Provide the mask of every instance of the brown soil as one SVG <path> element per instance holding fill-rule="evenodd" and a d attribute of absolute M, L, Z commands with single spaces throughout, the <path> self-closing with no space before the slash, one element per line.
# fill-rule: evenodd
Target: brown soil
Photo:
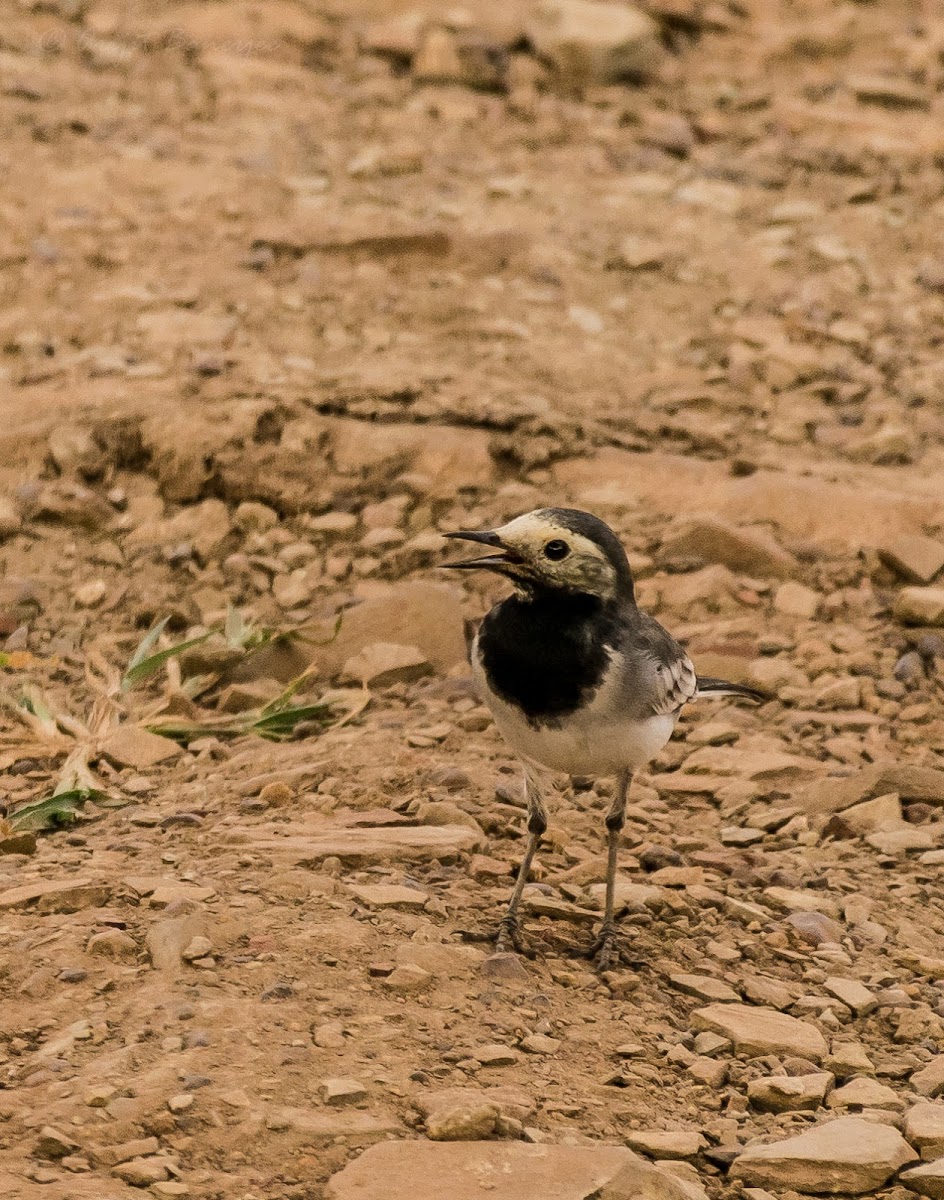
<path fill-rule="evenodd" d="M 31 687 L 92 728 L 81 736 L 109 802 L 88 803 L 76 824 L 0 858 L 0 1191 L 11 1200 L 114 1200 L 141 1192 L 225 1200 L 320 1199 L 329 1177 L 378 1137 L 424 1137 L 424 1114 L 445 1088 L 504 1088 L 492 1137 L 624 1143 L 634 1129 L 693 1130 L 704 1140 L 690 1161 L 714 1197 L 736 1194 L 727 1164 L 751 1137 L 784 1137 L 824 1115 L 757 1112 L 746 1100 L 751 1078 L 815 1070 L 796 1055 L 703 1050 L 691 1012 L 709 1002 L 669 976 L 705 976 L 820 1028 L 832 1048 L 858 1042 L 897 1098 L 884 1120 L 916 1098 L 910 1077 L 944 1049 L 940 796 L 928 777 L 858 775 L 874 764 L 944 769 L 944 723 L 933 630 L 898 623 L 892 610 L 906 577 L 887 566 L 908 537 L 944 532 L 941 324 L 944 313 L 944 32 L 922 4 L 651 2 L 670 48 L 642 86 L 556 79 L 519 35 L 532 6 L 469 0 L 467 24 L 501 67 L 487 87 L 417 81 L 406 58 L 368 52 L 387 2 L 21 0 L 0 28 L 0 297 L 0 609 L 5 695 Z M 634 555 L 642 601 L 687 643 L 705 673 L 767 680 L 780 698 L 759 709 L 699 705 L 633 794 L 622 868 L 633 883 L 631 965 L 601 978 L 567 947 L 588 944 L 608 784 L 562 786 L 530 899 L 535 957 L 521 979 L 492 979 L 480 969 L 523 842 L 516 764 L 471 693 L 460 632 L 500 591 L 486 580 L 441 581 L 439 530 L 485 526 L 547 502 L 590 507 L 612 523 Z M 101 750 L 106 731 L 163 697 L 184 717 L 268 698 L 309 662 L 306 701 L 336 688 L 347 658 L 376 641 L 419 647 L 419 667 L 361 701 L 350 678 L 334 701 L 351 719 L 286 743 L 208 736 L 156 765 Z M 226 668 L 195 707 L 173 674 L 111 704 L 101 699 L 147 628 L 167 615 L 173 637 L 195 636 L 235 604 L 254 627 L 330 634 L 335 613 L 361 600 L 373 605 L 326 647 L 303 641 Z M 49 794 L 76 737 L 44 737 L 0 710 L 0 786 L 7 811 Z M 681 518 L 706 513 L 771 534 L 786 554 L 787 591 L 773 567 L 681 542 Z M 835 812 L 883 791 L 900 794 L 909 841 L 873 843 Z M 865 983 L 877 1006 L 859 1015 L 823 987 L 832 975 Z M 326 1080 L 363 1085 L 331 1102 Z"/>

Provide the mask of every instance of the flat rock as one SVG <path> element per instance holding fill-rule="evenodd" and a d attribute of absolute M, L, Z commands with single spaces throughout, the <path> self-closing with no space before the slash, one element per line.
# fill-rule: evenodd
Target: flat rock
<path fill-rule="evenodd" d="M 145 941 L 152 965 L 156 970 L 173 974 L 181 968 L 183 952 L 192 944 L 195 938 L 206 936 L 207 926 L 205 917 L 197 913 L 156 921 L 147 931 Z"/>
<path fill-rule="evenodd" d="M 415 646 L 389 642 L 371 642 L 354 655 L 345 661 L 340 673 L 341 683 L 353 683 L 364 686 L 386 687 L 396 683 L 411 683 L 432 672 L 433 668 L 425 654 Z"/>
<path fill-rule="evenodd" d="M 712 606 L 735 594 L 737 587 L 737 577 L 727 568 L 718 563 L 689 573 L 664 576 L 644 583 L 644 592 L 647 605 L 658 603 L 679 611 L 685 611 L 700 603 Z"/>
<path fill-rule="evenodd" d="M 663 542 L 662 551 L 663 555 L 701 558 L 705 563 L 720 563 L 735 571 L 755 577 L 791 578 L 799 570 L 796 558 L 778 544 L 769 532 L 761 528 L 743 528 L 718 516 L 707 514 L 683 522 L 669 529 Z"/>
<path fill-rule="evenodd" d="M 107 903 L 111 890 L 109 885 L 82 878 L 70 880 L 39 881 L 10 889 L 0 893 L 0 910 L 27 908 L 35 904 L 38 913 L 74 913 L 86 908 L 100 907 Z"/>
<path fill-rule="evenodd" d="M 866 1077 L 853 1079 L 833 1091 L 827 1101 L 828 1107 L 836 1109 L 844 1108 L 885 1110 L 892 1111 L 904 1109 L 904 1102 L 893 1089 L 875 1079 Z"/>
<path fill-rule="evenodd" d="M 907 624 L 934 626 L 944 626 L 944 587 L 938 586 L 919 587 L 911 586 L 902 589 L 896 598 L 893 607 L 894 617 Z"/>
<path fill-rule="evenodd" d="M 556 464 L 552 472 L 557 485 L 569 491 L 581 506 L 646 504 L 672 516 L 689 516 L 692 512 L 709 511 L 736 522 L 767 522 L 796 537 L 815 540 L 842 539 L 851 547 L 870 546 L 927 525 L 944 523 L 944 505 L 939 490 L 922 492 L 888 486 L 888 469 L 858 464 L 855 479 L 833 481 L 787 471 L 762 468 L 745 477 L 732 477 L 727 461 L 714 462 L 680 454 L 630 451 L 607 447 L 588 459 L 569 459 Z M 862 522 L 862 491 L 868 491 L 870 505 L 869 522 Z"/>
<path fill-rule="evenodd" d="M 751 827 L 730 826 L 721 828 L 719 832 L 719 840 L 723 846 L 744 847 L 754 845 L 763 840 L 765 833 L 762 829 Z"/>
<path fill-rule="evenodd" d="M 808 587 L 795 581 L 791 580 L 782 584 L 775 593 L 773 600 L 775 610 L 785 615 L 803 619 L 812 619 L 817 613 L 821 599 L 821 595 Z"/>
<path fill-rule="evenodd" d="M 530 1034 L 522 1039 L 520 1045 L 523 1050 L 532 1055 L 553 1055 L 557 1053 L 561 1044 L 560 1040 L 545 1034 Z"/>
<path fill-rule="evenodd" d="M 518 954 L 511 952 L 505 952 L 492 954 L 482 962 L 481 969 L 483 976 L 499 983 L 516 984 L 525 983 L 530 977 Z"/>
<path fill-rule="evenodd" d="M 825 813 L 842 812 L 863 801 L 896 792 L 902 802 L 917 802 L 944 805 L 944 770 L 937 768 L 887 763 L 861 769 L 845 777 L 827 777 L 811 784 L 798 793 L 797 800 L 807 813 Z"/>
<path fill-rule="evenodd" d="M 905 927 L 911 923 L 899 922 L 899 941 L 903 943 L 904 947 L 900 952 L 901 961 L 917 973 L 925 975 L 934 980 L 944 980 L 944 958 L 915 952 L 907 948 L 911 944 L 911 940 L 904 931 Z"/>
<path fill-rule="evenodd" d="M 913 1160 L 914 1152 L 897 1130 L 889 1126 L 850 1116 L 824 1123 L 796 1136 L 768 1144 L 748 1146 L 732 1165 L 730 1176 L 748 1185 L 769 1187 L 775 1190 L 792 1189 L 802 1193 L 825 1194 L 840 1193 L 858 1195 L 882 1187 L 901 1166 Z"/>
<path fill-rule="evenodd" d="M 357 1109 L 308 1109 L 296 1107 L 284 1107 L 271 1110 L 267 1122 L 268 1127 L 290 1130 L 297 1135 L 299 1143 L 318 1146 L 329 1145 L 337 1139 L 353 1139 L 357 1144 L 403 1134 L 403 1126 L 396 1117 L 361 1111 Z"/>
<path fill-rule="evenodd" d="M 188 901 L 192 903 L 201 903 L 212 898 L 216 895 L 216 890 L 211 886 L 203 886 L 176 881 L 159 884 L 151 893 L 150 898 L 151 907 L 161 909 L 180 901 Z"/>
<path fill-rule="evenodd" d="M 842 822 L 855 833 L 863 835 L 902 828 L 905 824 L 900 799 L 897 793 L 891 792 L 884 795 L 862 801 L 842 811 Z"/>
<path fill-rule="evenodd" d="M 714 775 L 729 775 L 751 780 L 776 782 L 806 779 L 822 772 L 822 766 L 816 759 L 779 751 L 754 751 L 737 747 L 715 746 L 704 746 L 690 754 L 685 761 L 685 771 L 690 772 L 702 772 Z"/>
<path fill-rule="evenodd" d="M 181 955 L 184 961 L 192 962 L 206 957 L 211 954 L 213 947 L 212 942 L 206 936 L 196 935 L 184 948 Z"/>
<path fill-rule="evenodd" d="M 739 994 L 722 981 L 709 976 L 679 973 L 669 975 L 669 981 L 677 990 L 705 1001 L 728 1002 L 738 1002 L 740 998 Z"/>
<path fill-rule="evenodd" d="M 827 684 L 815 691 L 815 703 L 819 709 L 834 711 L 852 711 L 859 710 L 861 706 L 861 689 L 859 680 L 851 676 Z"/>
<path fill-rule="evenodd" d="M 31 855 L 36 852 L 37 844 L 37 834 L 33 831 L 26 830 L 6 836 L 0 835 L 0 855 Z"/>
<path fill-rule="evenodd" d="M 551 62 L 559 74 L 572 85 L 615 82 L 625 78 L 648 75 L 655 69 L 663 56 L 657 24 L 645 13 L 631 5 L 614 3 L 609 0 L 548 0 L 536 7 L 527 27 L 527 35 L 538 54 Z"/>
<path fill-rule="evenodd" d="M 900 535 L 877 546 L 879 559 L 909 583 L 920 585 L 928 585 L 944 567 L 944 542 L 919 534 Z"/>
<path fill-rule="evenodd" d="M 440 673 L 466 661 L 463 616 L 463 593 L 453 585 L 420 581 L 393 583 L 382 593 L 343 611 L 336 637 L 318 650 L 319 663 L 325 675 L 332 676 L 351 658 L 373 643 L 389 643 L 416 648 Z M 325 634 L 332 636 L 334 630 L 332 621 Z M 358 429 L 358 436 L 363 440 L 362 430 Z"/>
<path fill-rule="evenodd" d="M 696 1131 L 631 1130 L 625 1134 L 626 1144 L 632 1149 L 656 1159 L 681 1160 L 693 1158 L 708 1145 L 702 1135 Z"/>
<path fill-rule="evenodd" d="M 933 1200 L 944 1200 L 944 1157 L 901 1172 L 897 1180 L 910 1190 L 920 1195 L 929 1197 Z"/>
<path fill-rule="evenodd" d="M 684 888 L 693 885 L 701 885 L 705 883 L 705 871 L 702 867 L 694 866 L 666 866 L 651 872 L 649 878 L 654 885 L 675 888 Z"/>
<path fill-rule="evenodd" d="M 867 843 L 882 854 L 895 856 L 918 850 L 930 850 L 934 845 L 934 838 L 927 829 L 907 824 L 904 828 L 881 831 L 870 834 L 865 839 Z"/>
<path fill-rule="evenodd" d="M 781 981 L 765 976 L 748 975 L 743 979 L 744 996 L 755 1005 L 783 1010 L 790 1007 L 798 998 L 800 990 L 794 986 L 789 987 Z"/>
<path fill-rule="evenodd" d="M 604 1200 L 638 1200 L 643 1196 L 658 1196 L 660 1200 L 704 1200 L 705 1193 L 700 1185 L 686 1181 L 648 1163 L 623 1146 L 579 1146 L 533 1145 L 517 1142 L 435 1142 L 416 1140 L 384 1142 L 369 1149 L 328 1181 L 325 1200 L 443 1200 L 480 1200 L 486 1195 L 498 1200 L 586 1200 L 592 1196 Z"/>
<path fill-rule="evenodd" d="M 383 909 L 388 908 L 408 910 L 413 909 L 422 909 L 429 899 L 428 894 L 417 889 L 398 885 L 374 884 L 350 885 L 350 891 L 355 900 L 371 909 Z"/>
<path fill-rule="evenodd" d="M 297 826 L 287 826 L 287 837 L 257 836 L 253 830 L 244 831 L 256 849 L 272 856 L 288 858 L 295 866 L 318 863 L 329 857 L 339 857 L 346 865 L 353 866 L 396 861 L 450 860 L 460 854 L 484 850 L 488 845 L 482 833 L 464 825 L 389 826 L 382 828 L 340 828 L 312 834 Z"/>
<path fill-rule="evenodd" d="M 133 1159 L 112 1168 L 112 1175 L 123 1180 L 135 1187 L 144 1187 L 165 1181 L 169 1178 L 169 1172 L 165 1161 L 159 1157 L 155 1157 Z"/>
<path fill-rule="evenodd" d="M 788 912 L 819 912 L 833 919 L 840 917 L 838 904 L 822 892 L 809 889 L 795 889 L 773 886 L 764 889 L 763 894 L 777 909 Z"/>
<path fill-rule="evenodd" d="M 719 790 L 731 782 L 729 777 L 679 771 L 656 776 L 653 783 L 660 795 L 695 794 L 713 795 Z"/>
<path fill-rule="evenodd" d="M 272 43 L 284 42 L 304 46 L 315 46 L 324 35 L 325 27 L 320 17 L 290 4 L 275 3 L 261 8 L 250 0 L 237 0 L 221 12 L 209 10 L 200 2 L 178 5 L 173 14 L 157 11 L 149 15 L 145 26 L 150 36 L 175 36 L 208 48 L 218 45 L 243 46 L 247 54 L 262 54 L 266 52 L 257 42 L 263 30 Z M 162 310 L 153 315 L 169 321 L 173 330 L 176 324 L 169 318 L 195 316 L 187 310 Z M 197 314 L 198 329 L 200 317 L 205 321 L 211 319 L 202 314 Z"/>
<path fill-rule="evenodd" d="M 434 984 L 434 976 L 429 972 L 417 966 L 407 964 L 396 966 L 383 980 L 383 984 L 386 989 L 397 994 L 406 995 L 418 993 L 426 990 Z"/>
<path fill-rule="evenodd" d="M 843 930 L 838 923 L 821 912 L 815 911 L 801 911 L 788 913 L 784 923 L 790 926 L 802 941 L 817 947 L 824 942 L 837 943 L 841 940 Z"/>
<path fill-rule="evenodd" d="M 491 1106 L 502 1116 L 524 1121 L 533 1115 L 537 1106 L 534 1096 L 522 1088 L 510 1084 L 491 1087 L 455 1087 L 440 1089 L 421 1094 L 415 1098 L 414 1104 L 425 1120 L 434 1113 L 483 1103 Z"/>
<path fill-rule="evenodd" d="M 912 1074 L 910 1081 L 911 1086 L 921 1095 L 929 1097 L 934 1097 L 944 1093 L 944 1055 L 937 1055 L 926 1066 Z"/>
<path fill-rule="evenodd" d="M 582 907 L 562 899 L 537 893 L 532 889 L 528 889 L 522 899 L 522 910 L 533 916 L 545 916 L 554 920 L 566 920 L 578 923 L 593 924 L 598 920 L 598 911 Z"/>
<path fill-rule="evenodd" d="M 398 965 L 415 967 L 427 972 L 434 977 L 442 977 L 453 980 L 470 978 L 485 960 L 484 951 L 474 946 L 452 943 L 414 942 L 404 942 L 397 947 L 395 958 Z"/>
<path fill-rule="evenodd" d="M 838 1077 L 844 1079 L 860 1075 L 874 1075 L 875 1067 L 862 1044 L 857 1042 L 834 1042 L 828 1055 L 823 1064 L 826 1070 L 833 1072 Z"/>
<path fill-rule="evenodd" d="M 877 1001 L 873 993 L 858 980 L 852 980 L 835 977 L 828 977 L 823 984 L 824 991 L 839 1000 L 849 1008 L 858 1016 L 863 1016 L 873 1011 L 877 1006 Z"/>
<path fill-rule="evenodd" d="M 368 1089 L 358 1080 L 345 1077 L 323 1079 L 319 1089 L 321 1097 L 325 1104 L 331 1107 L 339 1107 L 350 1104 L 357 1104 L 368 1098 Z"/>
<path fill-rule="evenodd" d="M 819 1063 L 827 1052 L 826 1042 L 819 1030 L 805 1022 L 778 1011 L 741 1004 L 722 1004 L 718 1003 L 696 1010 L 690 1015 L 695 1029 L 706 1029 L 731 1039 L 737 1053 L 753 1057 L 770 1054 L 791 1054 Z"/>
<path fill-rule="evenodd" d="M 822 1105 L 833 1082 L 833 1076 L 828 1071 L 804 1075 L 790 1076 L 772 1076 L 750 1080 L 748 1084 L 748 1097 L 752 1106 L 762 1111 L 778 1113 L 814 1110 Z"/>
<path fill-rule="evenodd" d="M 182 753 L 182 748 L 175 742 L 168 738 L 159 736 L 141 727 L 130 725 L 124 725 L 106 738 L 99 746 L 100 752 L 113 763 L 120 767 L 129 767 L 139 770 L 145 770 L 158 764 L 176 757 Z"/>
<path fill-rule="evenodd" d="M 133 891 L 140 897 L 144 897 L 152 895 L 156 889 L 166 885 L 172 885 L 179 882 L 172 877 L 161 875 L 133 875 L 125 875 L 120 878 L 123 886 Z"/>
<path fill-rule="evenodd" d="M 608 262 L 608 267 L 636 271 L 651 270 L 660 267 L 669 256 L 669 251 L 663 242 L 653 239 L 640 238 L 634 235 L 627 235 L 621 239 L 613 256 Z"/>
<path fill-rule="evenodd" d="M 615 882 L 614 898 L 617 911 L 624 909 L 637 910 L 644 908 L 659 908 L 664 900 L 664 889 L 655 885 L 643 883 L 637 883 L 623 877 L 618 876 Z M 602 909 L 605 896 L 605 884 L 591 884 L 587 890 L 591 907 Z"/>
<path fill-rule="evenodd" d="M 518 1051 L 512 1047 L 499 1043 L 493 1043 L 475 1048 L 472 1056 L 486 1067 L 502 1067 L 515 1065 L 521 1057 Z"/>
<path fill-rule="evenodd" d="M 95 956 L 119 960 L 132 958 L 136 957 L 138 949 L 137 944 L 131 936 L 119 929 L 109 929 L 93 935 L 86 945 L 86 952 Z"/>
<path fill-rule="evenodd" d="M 138 1138 L 125 1142 L 96 1147 L 91 1150 L 91 1157 L 97 1163 L 104 1166 L 114 1166 L 141 1157 L 146 1157 L 156 1154 L 160 1148 L 157 1137 Z"/>
<path fill-rule="evenodd" d="M 783 688 L 806 688 L 809 682 L 807 675 L 784 657 L 761 657 L 752 660 L 747 663 L 743 672 L 743 677 L 740 681 L 754 686 L 768 693 L 779 694 Z"/>
<path fill-rule="evenodd" d="M 206 560 L 221 548 L 230 532 L 230 520 L 228 508 L 220 499 L 208 499 L 196 504 L 187 506 L 169 518 L 143 522 L 129 531 L 124 540 L 126 546 L 133 549 L 142 548 L 164 548 L 186 543 L 191 544 L 201 559 Z M 180 313 L 184 318 L 193 320 L 191 313 Z"/>
<path fill-rule="evenodd" d="M 66 1133 L 52 1126 L 45 1126 L 41 1129 L 33 1150 L 34 1157 L 49 1161 L 56 1161 L 74 1153 L 80 1149 L 80 1144 Z"/>
<path fill-rule="evenodd" d="M 864 75 L 855 74 L 845 81 L 859 101 L 878 105 L 892 110 L 913 109 L 925 109 L 929 107 L 929 99 L 922 88 L 907 81 L 890 75 Z"/>
<path fill-rule="evenodd" d="M 925 1100 L 918 1103 L 909 1109 L 905 1116 L 904 1133 L 907 1140 L 920 1152 L 921 1158 L 927 1161 L 935 1160 L 944 1155 L 944 1105 Z"/>
<path fill-rule="evenodd" d="M 756 920 L 768 920 L 770 915 L 768 910 L 760 906 L 725 894 L 705 885 L 691 885 L 686 890 L 687 897 L 698 904 L 705 904 L 719 909 L 742 923 L 748 924 Z"/>
<path fill-rule="evenodd" d="M 494 1133 L 499 1117 L 499 1111 L 496 1106 L 482 1099 L 476 1099 L 452 1106 L 434 1109 L 426 1118 L 426 1134 L 431 1140 L 440 1142 L 477 1141 L 488 1138 Z"/>

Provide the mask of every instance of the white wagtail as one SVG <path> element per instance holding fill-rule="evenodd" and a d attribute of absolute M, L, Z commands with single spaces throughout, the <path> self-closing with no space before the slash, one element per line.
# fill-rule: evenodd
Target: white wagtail
<path fill-rule="evenodd" d="M 537 845 L 548 824 L 539 778 L 542 770 L 578 776 L 616 776 L 616 791 L 606 817 L 608 852 L 604 917 L 591 952 L 602 970 L 618 959 L 614 902 L 618 849 L 632 773 L 655 757 L 671 737 L 684 703 L 700 697 L 743 696 L 759 702 L 768 698 L 754 689 L 716 679 L 699 677 L 684 650 L 654 618 L 638 609 L 631 570 L 624 548 L 609 526 L 589 513 L 573 509 L 549 508 L 529 512 L 494 530 L 453 532 L 445 535 L 495 548 L 496 553 L 446 566 L 495 571 L 511 581 L 516 592 L 493 607 L 484 618 L 470 650 L 474 677 L 499 729 L 524 763 L 529 838 L 508 910 L 501 922 L 495 950 L 522 949 L 518 908 Z"/>

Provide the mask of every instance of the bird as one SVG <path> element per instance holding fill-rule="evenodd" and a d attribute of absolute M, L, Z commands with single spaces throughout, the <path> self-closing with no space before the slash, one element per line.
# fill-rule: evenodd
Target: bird
<path fill-rule="evenodd" d="M 553 773 L 616 779 L 613 798 L 605 818 L 607 837 L 606 885 L 602 924 L 588 953 L 602 972 L 617 964 L 621 956 L 615 912 L 615 889 L 619 847 L 632 775 L 658 755 L 671 736 L 685 704 L 701 698 L 740 697 L 760 704 L 770 697 L 745 685 L 699 675 L 684 649 L 657 620 L 638 607 L 630 563 L 620 539 L 602 519 L 579 509 L 552 507 L 527 512 L 494 529 L 449 531 L 445 537 L 479 544 L 493 553 L 443 565 L 449 569 L 490 571 L 504 577 L 514 590 L 486 613 L 469 647 L 474 682 L 498 729 L 523 763 L 528 838 L 508 908 L 501 920 L 495 944 L 495 953 L 526 952 L 518 911 L 535 853 L 547 826 L 546 783 Z"/>

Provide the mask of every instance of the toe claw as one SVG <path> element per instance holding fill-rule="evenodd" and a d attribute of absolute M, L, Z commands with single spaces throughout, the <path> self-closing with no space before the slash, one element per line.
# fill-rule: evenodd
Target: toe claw
<path fill-rule="evenodd" d="M 523 939 L 517 918 L 509 918 L 505 917 L 500 924 L 498 934 L 495 941 L 495 952 L 499 954 L 508 952 L 510 947 L 516 952 L 527 957 L 533 957 L 533 953 Z"/>
<path fill-rule="evenodd" d="M 592 958 L 596 967 L 601 973 L 615 968 L 625 957 L 617 927 L 604 925 L 600 930 L 597 937 L 587 952 L 587 957 Z"/>

